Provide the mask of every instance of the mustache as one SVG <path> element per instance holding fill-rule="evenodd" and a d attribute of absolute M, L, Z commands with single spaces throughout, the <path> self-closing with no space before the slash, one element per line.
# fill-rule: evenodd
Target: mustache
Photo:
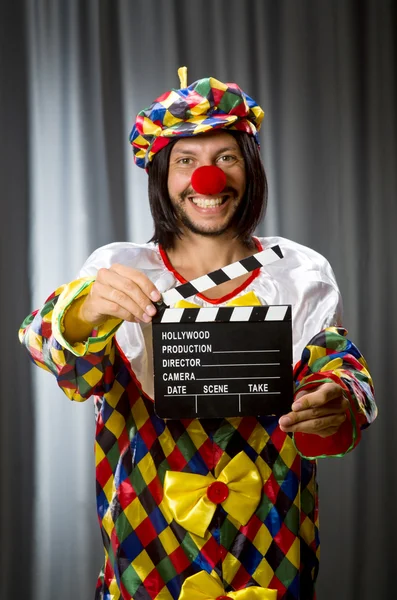
<path fill-rule="evenodd" d="M 189 187 L 184 190 L 184 191 L 180 193 L 179 197 L 181 201 L 185 200 L 187 197 L 191 196 L 195 196 L 197 193 L 193 188 Z M 235 197 L 237 196 L 237 192 L 234 188 L 230 187 L 227 187 L 223 189 L 221 193 L 224 194 Z"/>

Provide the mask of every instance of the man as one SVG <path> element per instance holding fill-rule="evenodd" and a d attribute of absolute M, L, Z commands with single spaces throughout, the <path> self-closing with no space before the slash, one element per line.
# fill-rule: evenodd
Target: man
<path fill-rule="evenodd" d="M 155 230 L 151 244 L 116 243 L 97 249 L 84 265 L 79 279 L 54 291 L 41 310 L 25 319 L 20 336 L 36 364 L 53 372 L 68 398 L 81 401 L 93 395 L 97 410 L 96 451 L 97 506 L 105 550 L 105 563 L 97 584 L 97 599 L 182 600 L 233 598 L 239 600 L 312 599 L 318 570 L 318 525 L 315 457 L 344 455 L 358 444 L 362 430 L 376 417 L 372 383 L 364 359 L 341 327 L 341 298 L 329 263 L 316 252 L 282 238 L 254 238 L 252 234 L 264 210 L 267 189 L 256 138 L 264 111 L 237 86 L 208 78 L 166 93 L 138 115 L 131 137 L 137 165 L 148 169 L 149 195 Z M 273 416 L 194 420 L 161 420 L 154 411 L 151 321 L 162 292 L 253 254 L 278 242 L 285 258 L 209 290 L 178 306 L 291 304 L 293 313 L 295 399 L 290 412 L 279 419 Z"/>

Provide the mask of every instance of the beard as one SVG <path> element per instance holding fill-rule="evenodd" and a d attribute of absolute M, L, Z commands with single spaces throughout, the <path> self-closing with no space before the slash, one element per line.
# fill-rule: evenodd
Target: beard
<path fill-rule="evenodd" d="M 227 221 L 221 224 L 206 225 L 195 223 L 188 215 L 184 208 L 187 202 L 191 201 L 187 198 L 190 196 L 194 196 L 194 190 L 186 190 L 175 199 L 171 199 L 177 219 L 186 229 L 195 234 L 208 237 L 214 237 L 219 236 L 228 231 L 234 228 L 238 220 L 237 215 L 237 210 L 240 203 L 237 198 L 237 193 L 233 188 L 228 188 L 224 190 L 230 197 L 230 201 L 233 209 Z"/>

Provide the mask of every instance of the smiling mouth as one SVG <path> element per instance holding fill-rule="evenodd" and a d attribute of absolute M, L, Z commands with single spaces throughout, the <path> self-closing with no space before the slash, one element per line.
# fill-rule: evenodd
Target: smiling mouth
<path fill-rule="evenodd" d="M 201 208 L 211 208 L 220 206 L 226 202 L 229 198 L 229 196 L 222 196 L 224 197 L 213 198 L 191 197 L 189 197 L 189 199 L 192 203 Z"/>

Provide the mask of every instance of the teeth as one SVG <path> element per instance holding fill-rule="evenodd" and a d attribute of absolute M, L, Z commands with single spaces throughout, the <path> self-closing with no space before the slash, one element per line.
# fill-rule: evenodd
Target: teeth
<path fill-rule="evenodd" d="M 203 208 L 209 207 L 213 207 L 218 206 L 222 203 L 223 199 L 224 198 L 210 198 L 212 199 L 204 198 L 192 198 L 192 202 L 196 205 Z"/>

